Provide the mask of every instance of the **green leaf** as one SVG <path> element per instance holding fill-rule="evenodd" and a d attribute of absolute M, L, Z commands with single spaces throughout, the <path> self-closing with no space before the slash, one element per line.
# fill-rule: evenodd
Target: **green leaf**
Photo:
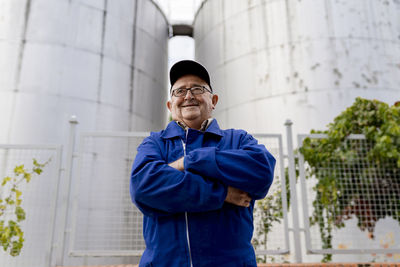
<path fill-rule="evenodd" d="M 15 212 L 17 219 L 18 222 L 25 220 L 26 216 L 24 209 L 21 207 L 17 206 L 15 209 Z"/>
<path fill-rule="evenodd" d="M 2 180 L 2 184 L 1 185 L 3 186 L 12 179 L 10 178 L 12 177 L 6 177 Z"/>
<path fill-rule="evenodd" d="M 26 172 L 24 168 L 24 165 L 18 165 L 20 166 L 16 166 L 14 169 L 15 176 L 16 174 L 17 176 L 21 174 L 24 174 Z"/>
<path fill-rule="evenodd" d="M 29 173 L 24 173 L 24 178 L 28 184 L 30 182 L 32 175 Z"/>
<path fill-rule="evenodd" d="M 43 170 L 40 168 L 33 168 L 33 172 L 39 175 L 41 174 Z"/>
<path fill-rule="evenodd" d="M 16 189 L 14 191 L 16 195 L 16 199 L 19 199 L 21 197 L 22 193 L 22 192 Z"/>

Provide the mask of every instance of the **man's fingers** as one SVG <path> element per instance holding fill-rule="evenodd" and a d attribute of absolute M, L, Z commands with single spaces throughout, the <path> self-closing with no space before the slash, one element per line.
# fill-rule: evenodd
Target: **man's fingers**
<path fill-rule="evenodd" d="M 249 207 L 250 205 L 251 199 L 247 192 L 245 192 L 239 189 L 231 187 L 228 187 L 228 193 L 226 198 L 225 201 L 232 204 L 239 206 L 245 207 Z"/>
<path fill-rule="evenodd" d="M 181 158 L 175 161 L 168 164 L 169 166 L 174 168 L 180 171 L 184 171 L 184 157 L 181 157 Z"/>
<path fill-rule="evenodd" d="M 239 206 L 245 207 L 249 207 L 250 206 L 250 202 L 248 201 L 242 201 L 242 202 Z"/>

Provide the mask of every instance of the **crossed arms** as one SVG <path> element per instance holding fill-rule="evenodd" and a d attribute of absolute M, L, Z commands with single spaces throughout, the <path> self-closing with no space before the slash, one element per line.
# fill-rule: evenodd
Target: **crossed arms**
<path fill-rule="evenodd" d="M 260 199 L 265 197 L 272 182 L 275 159 L 262 145 L 258 145 L 256 140 L 247 134 L 242 140 L 239 149 L 220 150 L 215 147 L 204 147 L 192 150 L 183 158 L 169 164 L 162 158 L 160 148 L 153 136 L 149 136 L 139 147 L 132 171 L 130 188 L 132 200 L 145 215 L 152 216 L 159 216 L 182 212 L 198 212 L 214 210 L 221 208 L 225 202 L 246 207 L 252 199 Z"/>
<path fill-rule="evenodd" d="M 249 207 L 250 205 L 251 198 L 248 193 L 239 189 L 229 186 L 228 185 L 227 192 L 227 196 L 226 194 L 225 202 L 244 207 Z M 181 157 L 181 158 L 167 165 L 183 172 L 184 170 L 184 157 Z"/>

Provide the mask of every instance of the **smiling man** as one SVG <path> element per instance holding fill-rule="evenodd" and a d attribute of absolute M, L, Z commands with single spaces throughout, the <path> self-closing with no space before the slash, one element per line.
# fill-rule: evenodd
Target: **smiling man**
<path fill-rule="evenodd" d="M 132 169 L 130 189 L 132 200 L 144 215 L 143 224 L 143 233 L 147 249 L 143 253 L 139 266 L 172 267 L 215 267 L 256 266 L 256 258 L 251 242 L 253 231 L 253 211 L 255 200 L 265 198 L 273 179 L 275 158 L 247 132 L 233 129 L 225 130 L 220 129 L 216 120 L 212 118 L 212 112 L 218 101 L 218 97 L 213 91 L 207 70 L 199 63 L 189 60 L 177 62 L 170 70 L 171 98 L 166 104 L 173 118 L 165 130 L 151 133 L 140 145 Z"/>

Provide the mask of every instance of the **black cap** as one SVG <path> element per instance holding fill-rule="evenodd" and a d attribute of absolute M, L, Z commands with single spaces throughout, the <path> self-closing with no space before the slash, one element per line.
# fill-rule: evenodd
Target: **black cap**
<path fill-rule="evenodd" d="M 210 86 L 211 90 L 212 90 L 210 82 L 210 77 L 205 67 L 198 63 L 194 61 L 190 60 L 183 60 L 176 63 L 171 67 L 170 72 L 170 79 L 171 87 L 173 86 L 176 81 L 180 78 L 185 75 L 191 74 L 197 76 L 203 80 Z"/>

